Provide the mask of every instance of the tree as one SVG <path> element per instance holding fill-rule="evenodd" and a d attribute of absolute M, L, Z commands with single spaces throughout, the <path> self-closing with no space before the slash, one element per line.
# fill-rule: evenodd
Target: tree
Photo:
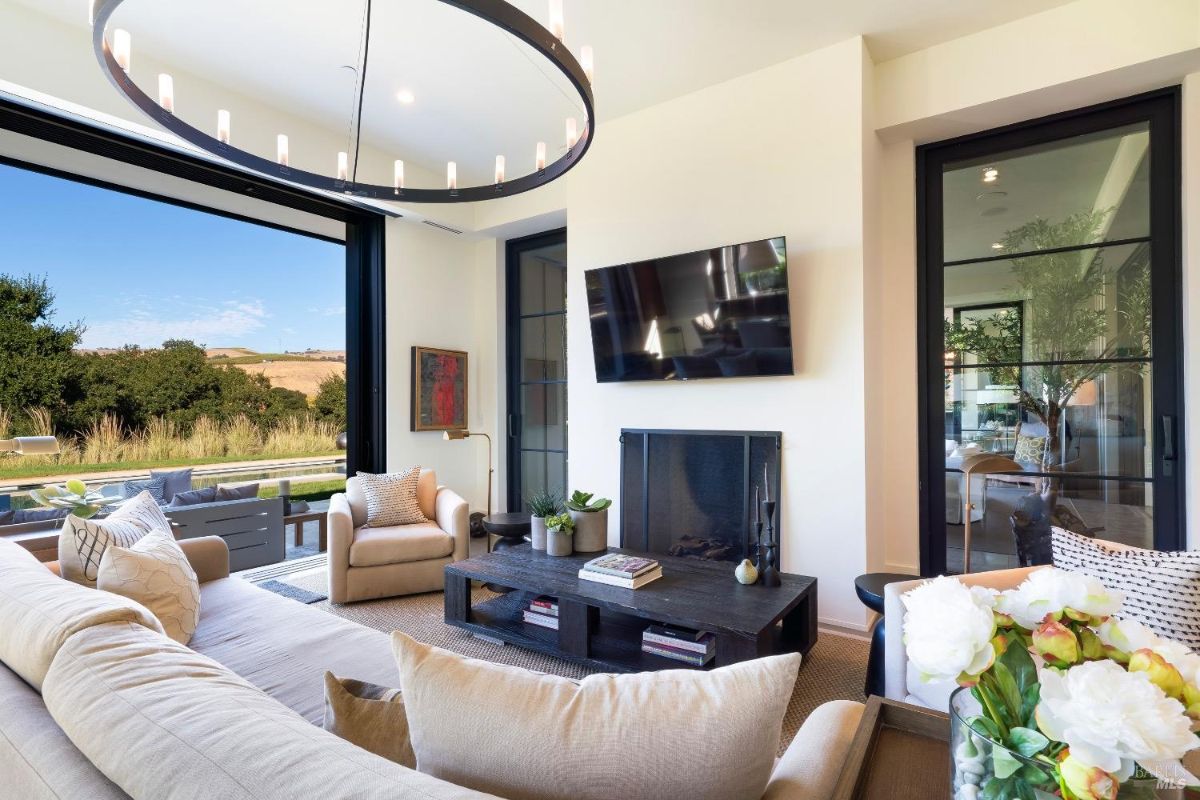
<path fill-rule="evenodd" d="M 342 430 L 346 429 L 347 409 L 347 385 L 344 375 L 340 373 L 334 373 L 322 380 L 318 387 L 318 391 L 314 403 L 316 414 L 319 419 L 333 422 Z"/>
<path fill-rule="evenodd" d="M 0 274 L 0 373 L 0 406 L 13 412 L 35 406 L 61 411 L 71 382 L 76 374 L 73 350 L 79 343 L 85 328 L 79 323 L 61 326 L 53 324 L 53 308 L 54 294 L 44 279 L 28 275 L 22 278 Z"/>

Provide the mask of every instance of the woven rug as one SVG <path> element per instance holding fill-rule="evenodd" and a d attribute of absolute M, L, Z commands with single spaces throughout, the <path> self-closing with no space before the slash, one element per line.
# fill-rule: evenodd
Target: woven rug
<path fill-rule="evenodd" d="M 323 591 L 314 591 L 277 580 L 268 580 L 257 583 L 259 587 L 301 603 L 311 605 L 328 599 L 328 595 Z"/>
<path fill-rule="evenodd" d="M 312 606 L 384 632 L 400 630 L 418 640 L 471 657 L 576 679 L 581 678 L 595 671 L 574 663 L 526 650 L 517 646 L 498 644 L 477 638 L 461 629 L 445 624 L 443 596 L 440 592 L 340 605 L 332 605 L 327 599 Z M 784 751 L 811 710 L 828 701 L 838 699 L 861 701 L 869 646 L 867 640 L 837 634 L 822 630 L 814 647 L 803 661 L 784 721 L 780 752 Z M 310 591 L 326 592 L 326 570 L 318 569 L 304 574 L 287 577 L 286 582 Z M 478 603 L 495 595 L 481 588 L 473 591 L 473 602 Z"/>

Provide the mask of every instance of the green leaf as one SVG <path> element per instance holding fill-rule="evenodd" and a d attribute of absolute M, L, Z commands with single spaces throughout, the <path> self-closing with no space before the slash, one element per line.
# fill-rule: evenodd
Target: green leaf
<path fill-rule="evenodd" d="M 1010 777 L 1018 772 L 1024 765 L 1009 751 L 1003 747 L 994 747 L 992 753 L 993 768 L 996 778 L 1005 779 Z"/>
<path fill-rule="evenodd" d="M 1010 730 L 1006 744 L 1012 749 L 1026 757 L 1031 757 L 1045 749 L 1050 743 L 1049 739 L 1037 730 L 1023 727 L 1015 727 Z"/>
<path fill-rule="evenodd" d="M 1019 778 L 1023 781 L 1034 786 L 1043 787 L 1055 787 L 1056 783 L 1052 775 L 1046 771 L 1034 765 L 1030 764 L 1024 766 L 1018 774 Z"/>
<path fill-rule="evenodd" d="M 998 777 L 993 777 L 983 786 L 979 796 L 979 800 L 1011 800 L 1013 791 L 1012 787 L 1013 781 L 1006 779 L 1002 779 Z"/>
<path fill-rule="evenodd" d="M 1011 631 L 1008 635 L 1009 645 L 997 661 L 1008 670 L 1016 683 L 1018 690 L 1023 694 L 1030 686 L 1038 685 L 1037 671 L 1033 659 L 1026 648 L 1026 644 L 1020 634 Z"/>
<path fill-rule="evenodd" d="M 1035 683 L 1026 687 L 1022 693 L 1022 710 L 1020 723 L 1025 727 L 1032 728 L 1037 728 L 1035 716 L 1036 708 L 1040 699 L 1040 683 Z"/>
<path fill-rule="evenodd" d="M 68 491 L 77 495 L 82 496 L 87 493 L 86 485 L 81 481 L 77 479 L 71 479 L 66 482 L 66 487 Z"/>
<path fill-rule="evenodd" d="M 1000 730 L 996 723 L 984 715 L 972 717 L 967 720 L 968 724 L 977 732 L 985 736 L 993 741 L 999 741 L 1001 738 Z"/>
<path fill-rule="evenodd" d="M 1009 714 L 1009 726 L 1017 725 L 1021 720 L 1023 703 L 1020 689 L 1011 671 L 1002 663 L 995 663 L 991 671 L 999 694 Z"/>

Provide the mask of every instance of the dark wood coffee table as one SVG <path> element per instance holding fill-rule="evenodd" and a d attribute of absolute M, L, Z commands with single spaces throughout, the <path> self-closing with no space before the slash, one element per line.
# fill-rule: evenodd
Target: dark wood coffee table
<path fill-rule="evenodd" d="M 733 578 L 733 564 L 655 555 L 662 565 L 663 577 L 640 589 L 630 590 L 580 579 L 577 574 L 582 565 L 599 554 L 553 557 L 524 545 L 450 564 L 445 569 L 445 622 L 485 636 L 612 673 L 687 668 L 686 664 L 640 651 L 642 631 L 651 623 L 663 623 L 712 632 L 716 637 L 716 656 L 705 668 L 725 665 L 780 652 L 808 652 L 817 640 L 817 579 L 783 573 L 781 587 L 743 586 Z M 559 599 L 559 629 L 555 631 L 523 622 L 522 614 L 532 598 L 543 594 Z M 516 590 L 472 606 L 472 580 L 508 587 Z M 609 549 L 613 552 L 645 555 L 636 551 Z"/>

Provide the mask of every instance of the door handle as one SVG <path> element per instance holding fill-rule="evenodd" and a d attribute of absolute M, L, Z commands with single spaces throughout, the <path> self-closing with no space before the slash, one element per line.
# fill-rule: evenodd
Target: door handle
<path fill-rule="evenodd" d="M 1164 414 L 1161 418 L 1161 432 L 1163 441 L 1162 448 L 1163 474 L 1167 476 L 1173 475 L 1173 467 L 1177 457 L 1176 450 L 1175 417 Z"/>

